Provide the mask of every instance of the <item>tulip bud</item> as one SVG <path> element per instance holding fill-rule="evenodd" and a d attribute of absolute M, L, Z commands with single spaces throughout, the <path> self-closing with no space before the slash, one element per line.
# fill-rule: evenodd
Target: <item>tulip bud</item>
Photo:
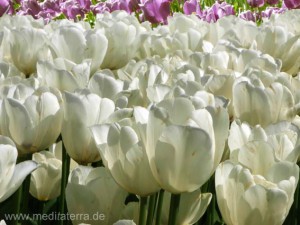
<path fill-rule="evenodd" d="M 53 153 L 47 151 L 43 151 L 38 153 L 33 154 L 33 160 L 40 164 L 39 168 L 32 173 L 31 177 L 30 192 L 32 196 L 41 201 L 45 201 L 53 199 L 59 196 L 61 191 L 60 190 L 62 164 L 61 160 L 56 158 Z"/>

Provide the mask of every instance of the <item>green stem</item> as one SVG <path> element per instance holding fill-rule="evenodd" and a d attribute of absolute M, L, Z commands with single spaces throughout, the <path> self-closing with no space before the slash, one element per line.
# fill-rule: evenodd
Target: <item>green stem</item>
<path fill-rule="evenodd" d="M 70 158 L 67 153 L 64 144 L 62 140 L 62 168 L 61 187 L 61 193 L 59 199 L 59 211 L 61 214 L 65 214 L 66 212 L 65 192 L 65 190 L 67 183 L 70 167 Z M 64 220 L 60 220 L 60 225 L 64 225 L 66 224 Z"/>
<path fill-rule="evenodd" d="M 180 201 L 180 196 L 182 195 L 178 194 L 172 194 L 171 197 L 170 207 L 169 216 L 169 220 L 168 225 L 175 225 L 176 223 L 179 211 Z"/>
<path fill-rule="evenodd" d="M 26 214 L 30 211 L 28 210 L 29 204 L 29 193 L 30 187 L 31 175 L 28 175 L 25 179 L 22 186 L 23 186 L 22 189 L 23 194 L 22 198 L 22 202 L 23 206 L 22 209 L 22 213 Z"/>
<path fill-rule="evenodd" d="M 158 193 L 151 195 L 150 197 L 148 209 L 148 212 L 146 225 L 152 225 L 154 216 L 155 209 L 156 207 L 156 203 L 158 195 Z"/>
<path fill-rule="evenodd" d="M 156 225 L 160 225 L 161 217 L 162 208 L 164 196 L 164 191 L 165 190 L 161 189 L 158 196 L 158 200 L 156 214 L 156 218 L 155 223 Z"/>
<path fill-rule="evenodd" d="M 294 224 L 297 225 L 298 225 L 300 221 L 299 208 L 299 201 L 300 201 L 299 197 L 299 193 L 300 183 L 298 182 L 295 192 L 294 200 L 294 202 L 295 200 L 294 205 L 295 203 L 294 208 L 295 221 Z"/>
<path fill-rule="evenodd" d="M 22 187 L 21 185 L 15 193 L 14 193 L 12 201 L 14 202 L 14 210 L 15 208 L 14 213 L 15 215 L 19 215 L 21 211 L 21 207 L 22 193 Z M 18 225 L 18 220 L 15 220 L 10 224 L 14 225 Z"/>
<path fill-rule="evenodd" d="M 148 197 L 140 197 L 140 202 L 139 217 L 139 225 L 146 225 L 147 208 Z"/>
<path fill-rule="evenodd" d="M 38 201 L 37 208 L 38 213 L 42 215 L 44 214 L 44 210 L 45 202 L 43 201 Z M 38 225 L 42 225 L 42 221 L 40 219 L 38 222 Z"/>

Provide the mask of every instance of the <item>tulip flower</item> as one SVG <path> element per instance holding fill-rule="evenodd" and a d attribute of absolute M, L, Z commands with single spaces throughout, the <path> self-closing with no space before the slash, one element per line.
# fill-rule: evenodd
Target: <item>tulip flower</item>
<path fill-rule="evenodd" d="M 92 126 L 92 132 L 97 143 L 98 144 L 102 160 L 111 173 L 116 182 L 128 192 L 141 196 L 147 196 L 160 190 L 160 187 L 154 178 L 150 168 L 149 161 L 146 152 L 146 125 L 148 121 L 148 112 L 145 108 L 139 107 L 134 107 L 133 116 L 130 126 L 116 123 L 110 125 L 98 126 Z"/>
<path fill-rule="evenodd" d="M 142 0 L 140 5 L 141 11 L 142 9 L 144 19 L 152 23 L 165 23 L 167 19 L 167 18 L 170 14 L 170 3 L 172 3 L 168 0 Z"/>
<path fill-rule="evenodd" d="M 288 213 L 292 203 L 294 194 L 298 180 L 299 172 L 298 166 L 292 163 L 286 162 L 279 163 L 270 170 L 268 172 L 265 177 L 253 174 L 250 169 L 244 168 L 240 165 L 235 164 L 229 161 L 225 161 L 218 166 L 215 175 L 215 183 L 218 205 L 225 223 L 229 225 L 253 225 L 257 224 L 274 225 L 281 225 L 284 221 Z"/>
<path fill-rule="evenodd" d="M 296 125 L 289 122 L 285 121 L 270 125 L 264 129 L 258 125 L 252 128 L 246 123 L 242 123 L 239 121 L 235 121 L 231 124 L 230 133 L 228 139 L 228 145 L 232 154 L 236 150 L 244 147 L 256 141 L 261 141 L 268 145 L 267 149 L 272 148 L 276 158 L 276 160 L 283 161 L 288 161 L 296 163 L 298 160 L 300 152 L 299 144 L 300 130 Z"/>
<path fill-rule="evenodd" d="M 260 124 L 263 128 L 270 124 L 285 120 L 291 121 L 295 117 L 297 110 L 294 100 L 293 96 L 289 89 L 283 85 L 279 83 L 275 82 L 270 85 L 270 87 L 265 87 L 261 82 L 257 81 L 250 81 L 250 79 L 246 79 L 246 80 L 238 82 L 233 86 L 233 105 L 235 117 L 239 119 L 248 123 L 253 126 Z"/>
<path fill-rule="evenodd" d="M 267 3 L 271 5 L 274 5 L 278 3 L 280 1 L 278 0 L 266 0 Z"/>
<path fill-rule="evenodd" d="M 186 0 L 183 6 L 183 12 L 187 15 L 189 15 L 193 13 L 196 13 L 196 15 L 200 15 L 201 13 L 201 11 L 199 3 L 197 0 L 188 0 L 187 2 Z"/>
<path fill-rule="evenodd" d="M 87 223 L 93 225 L 110 225 L 121 219 L 121 214 L 126 204 L 124 204 L 127 194 L 123 189 L 118 186 L 110 175 L 108 170 L 102 167 L 95 168 L 82 166 L 80 166 L 73 170 L 69 177 L 69 182 L 66 188 L 66 200 L 69 214 L 73 214 L 82 215 L 86 214 L 89 216 L 87 221 L 82 217 L 75 217 L 72 224 Z"/>
<path fill-rule="evenodd" d="M 112 75 L 114 74 L 110 74 L 104 73 L 108 71 L 104 71 L 102 72 L 97 72 L 93 75 L 89 81 L 88 86 L 88 87 L 91 91 L 92 92 L 98 95 L 102 98 L 108 98 L 114 101 L 116 100 L 117 96 L 117 94 L 121 92 L 123 90 L 124 82 L 123 80 L 117 79 Z"/>
<path fill-rule="evenodd" d="M 49 48 L 46 43 L 46 34 L 45 30 L 28 27 L 24 27 L 17 29 L 12 29 L 9 31 L 10 43 L 10 56 L 12 61 L 16 67 L 28 77 L 33 74 L 36 70 L 36 64 L 38 60 L 47 60 L 51 58 L 50 52 Z"/>
<path fill-rule="evenodd" d="M 247 3 L 252 7 L 262 7 L 264 4 L 265 3 L 264 0 L 247 0 Z"/>
<path fill-rule="evenodd" d="M 194 191 L 203 185 L 210 177 L 219 163 L 223 153 L 225 142 L 227 138 L 229 122 L 228 114 L 225 108 L 206 105 L 206 100 L 199 95 L 195 100 L 195 107 L 192 101 L 186 98 L 180 97 L 164 100 L 157 104 L 152 106 L 150 110 L 147 128 L 147 153 L 150 162 L 150 166 L 155 178 L 163 189 L 175 194 Z M 197 173 L 194 171 L 202 171 Z M 179 115 L 178 111 L 182 112 Z"/>
<path fill-rule="evenodd" d="M 5 13 L 12 14 L 14 13 L 14 9 L 11 1 L 9 0 L 4 0 L 0 2 L 0 16 L 1 16 Z"/>
<path fill-rule="evenodd" d="M 1 220 L 0 223 L 0 225 L 6 225 L 5 221 L 3 220 Z"/>
<path fill-rule="evenodd" d="M 105 98 L 101 98 L 97 95 L 92 93 L 87 89 L 80 89 L 73 93 L 65 92 L 63 96 L 64 116 L 62 128 L 62 135 L 63 141 L 67 151 L 71 158 L 75 160 L 78 164 L 85 164 L 101 160 L 100 159 L 100 155 L 97 148 L 95 141 L 92 136 L 90 132 L 89 127 L 93 125 L 98 124 L 104 123 L 107 118 L 114 112 L 115 107 L 113 101 Z"/>
<path fill-rule="evenodd" d="M 91 59 L 91 74 L 95 72 L 100 66 L 103 60 L 107 50 L 108 41 L 104 35 L 94 30 L 89 31 L 84 33 L 84 31 L 78 27 L 70 25 L 66 25 L 55 28 L 50 38 L 50 47 L 53 54 L 53 58 L 64 58 L 73 62 L 77 64 L 81 64 L 87 59 Z M 77 46 L 75 48 L 70 46 Z"/>
<path fill-rule="evenodd" d="M 103 33 L 107 38 L 108 42 L 108 45 L 105 57 L 101 65 L 101 69 L 109 69 L 113 70 L 121 68 L 124 66 L 132 59 L 136 56 L 138 50 L 141 46 L 141 39 L 143 35 L 150 31 L 148 26 L 142 26 L 135 16 L 129 15 L 124 11 L 115 11 L 111 13 L 106 12 L 98 16 L 96 21 L 95 28 L 99 33 Z"/>
<path fill-rule="evenodd" d="M 71 92 L 78 88 L 85 88 L 88 83 L 90 75 L 90 70 L 91 62 L 85 62 L 78 64 L 73 63 L 73 62 L 63 58 L 55 58 L 52 63 L 48 61 L 41 61 L 37 63 L 37 73 L 46 86 L 47 86 L 59 89 L 61 91 L 67 91 Z"/>
<path fill-rule="evenodd" d="M 40 164 L 39 168 L 32 173 L 31 177 L 30 192 L 32 196 L 41 201 L 45 201 L 53 199 L 60 195 L 60 188 L 62 164 L 61 160 L 56 158 L 53 153 L 46 151 L 41 152 L 33 154 L 33 160 Z"/>
<path fill-rule="evenodd" d="M 0 155 L 1 153 L 0 162 L 0 202 L 4 201 L 12 195 L 20 186 L 28 174 L 30 174 L 33 170 L 37 168 L 37 163 L 30 160 L 26 161 L 16 164 L 17 159 L 18 155 L 18 152 L 15 145 L 13 141 L 7 137 L 3 136 L 0 136 Z M 2 224 L 5 221 L 1 221 Z"/>
<path fill-rule="evenodd" d="M 285 6 L 289 9 L 295 9 L 300 7 L 300 0 L 285 0 L 283 1 Z"/>
<path fill-rule="evenodd" d="M 23 101 L 11 98 L 4 99 L 1 108 L 1 133 L 11 138 L 15 143 L 20 154 L 29 154 L 46 149 L 55 142 L 61 131 L 63 115 L 62 109 L 60 104 L 62 100 L 59 92 L 54 90 L 41 87 Z"/>

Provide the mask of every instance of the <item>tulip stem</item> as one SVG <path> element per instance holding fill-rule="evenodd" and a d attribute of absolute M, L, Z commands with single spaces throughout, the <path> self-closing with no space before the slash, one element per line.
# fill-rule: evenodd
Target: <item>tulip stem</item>
<path fill-rule="evenodd" d="M 178 194 L 172 194 L 171 197 L 170 207 L 169 216 L 169 220 L 168 225 L 175 225 L 176 223 L 177 217 L 178 217 L 180 201 L 180 196 L 182 195 Z"/>
<path fill-rule="evenodd" d="M 14 203 L 13 206 L 14 204 L 14 209 L 15 209 L 14 211 L 15 215 L 19 215 L 20 213 L 21 206 L 22 194 L 22 184 L 14 194 L 12 198 L 14 199 L 12 199 Z M 16 219 L 17 220 L 13 220 L 11 224 L 14 225 L 18 225 L 18 220 Z"/>
<path fill-rule="evenodd" d="M 153 223 L 154 214 L 156 206 L 157 196 L 158 198 L 158 193 L 156 193 L 150 196 L 150 197 L 148 209 L 148 212 L 146 225 L 152 225 Z"/>
<path fill-rule="evenodd" d="M 70 158 L 67 153 L 64 144 L 62 140 L 62 168 L 61 187 L 61 193 L 59 199 L 59 211 L 61 214 L 65 214 L 66 213 L 66 209 L 65 204 L 66 206 L 65 199 L 65 190 L 67 183 L 69 173 L 70 165 Z M 66 224 L 64 220 L 60 220 L 60 223 L 58 224 L 62 225 Z"/>
<path fill-rule="evenodd" d="M 161 189 L 158 196 L 158 200 L 156 214 L 156 219 L 155 223 L 156 225 L 160 225 L 161 215 L 162 208 L 164 196 L 164 191 L 165 190 Z"/>
<path fill-rule="evenodd" d="M 139 217 L 139 225 L 146 225 L 147 208 L 148 197 L 140 197 L 140 202 Z"/>

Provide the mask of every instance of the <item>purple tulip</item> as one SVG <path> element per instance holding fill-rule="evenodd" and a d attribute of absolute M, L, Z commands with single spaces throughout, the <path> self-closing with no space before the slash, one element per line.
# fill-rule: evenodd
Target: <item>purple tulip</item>
<path fill-rule="evenodd" d="M 266 0 L 266 1 L 269 5 L 273 5 L 278 4 L 279 0 Z"/>
<path fill-rule="evenodd" d="M 167 18 L 170 14 L 170 1 L 168 0 L 142 0 L 140 6 L 141 9 L 143 14 L 143 18 L 146 20 L 147 20 L 152 23 L 166 23 L 167 19 Z"/>
<path fill-rule="evenodd" d="M 220 18 L 225 16 L 234 15 L 235 15 L 234 9 L 232 5 L 228 4 L 225 2 L 220 3 L 216 2 L 212 7 L 204 11 L 203 12 L 201 18 L 202 19 L 208 22 L 215 22 Z"/>
<path fill-rule="evenodd" d="M 284 8 L 273 7 L 269 7 L 267 8 L 266 9 L 266 10 L 261 12 L 262 17 L 266 18 L 270 18 L 272 14 L 279 14 L 283 13 L 288 9 Z"/>
<path fill-rule="evenodd" d="M 197 0 L 188 0 L 184 3 L 183 8 L 183 10 L 184 14 L 189 15 L 193 13 L 197 14 L 195 15 L 200 15 L 201 13 L 200 5 L 199 4 Z"/>
<path fill-rule="evenodd" d="M 76 16 L 81 16 L 83 18 L 85 13 L 86 13 L 91 10 L 90 9 L 91 2 L 90 4 L 89 0 L 66 0 L 68 1 L 61 2 L 60 6 L 61 8 L 61 12 L 65 14 L 67 18 L 71 19 L 75 19 L 78 17 Z"/>
<path fill-rule="evenodd" d="M 300 8 L 300 0 L 284 0 L 284 5 L 289 9 L 293 9 Z"/>
<path fill-rule="evenodd" d="M 41 6 L 37 0 L 24 0 L 22 1 L 21 2 L 21 6 L 19 11 L 18 14 L 23 15 L 30 15 L 34 18 L 36 19 L 38 18 L 37 15 L 42 11 L 42 7 Z"/>
<path fill-rule="evenodd" d="M 247 0 L 248 4 L 252 7 L 262 7 L 264 4 L 264 0 Z"/>
<path fill-rule="evenodd" d="M 252 11 L 248 10 L 246 11 L 245 11 L 239 14 L 239 18 L 243 19 L 247 21 L 251 21 L 255 22 L 256 20 L 255 16 Z"/>
<path fill-rule="evenodd" d="M 5 13 L 10 14 L 14 14 L 14 9 L 11 1 L 9 0 L 0 0 L 0 16 L 1 16 Z"/>
<path fill-rule="evenodd" d="M 94 14 L 103 13 L 106 11 L 108 12 L 112 12 L 118 10 L 123 10 L 129 13 L 131 13 L 132 12 L 129 7 L 129 3 L 128 0 L 108 0 L 104 2 L 99 2 L 99 3 L 93 6 L 91 6 L 91 8 L 94 13 Z"/>

